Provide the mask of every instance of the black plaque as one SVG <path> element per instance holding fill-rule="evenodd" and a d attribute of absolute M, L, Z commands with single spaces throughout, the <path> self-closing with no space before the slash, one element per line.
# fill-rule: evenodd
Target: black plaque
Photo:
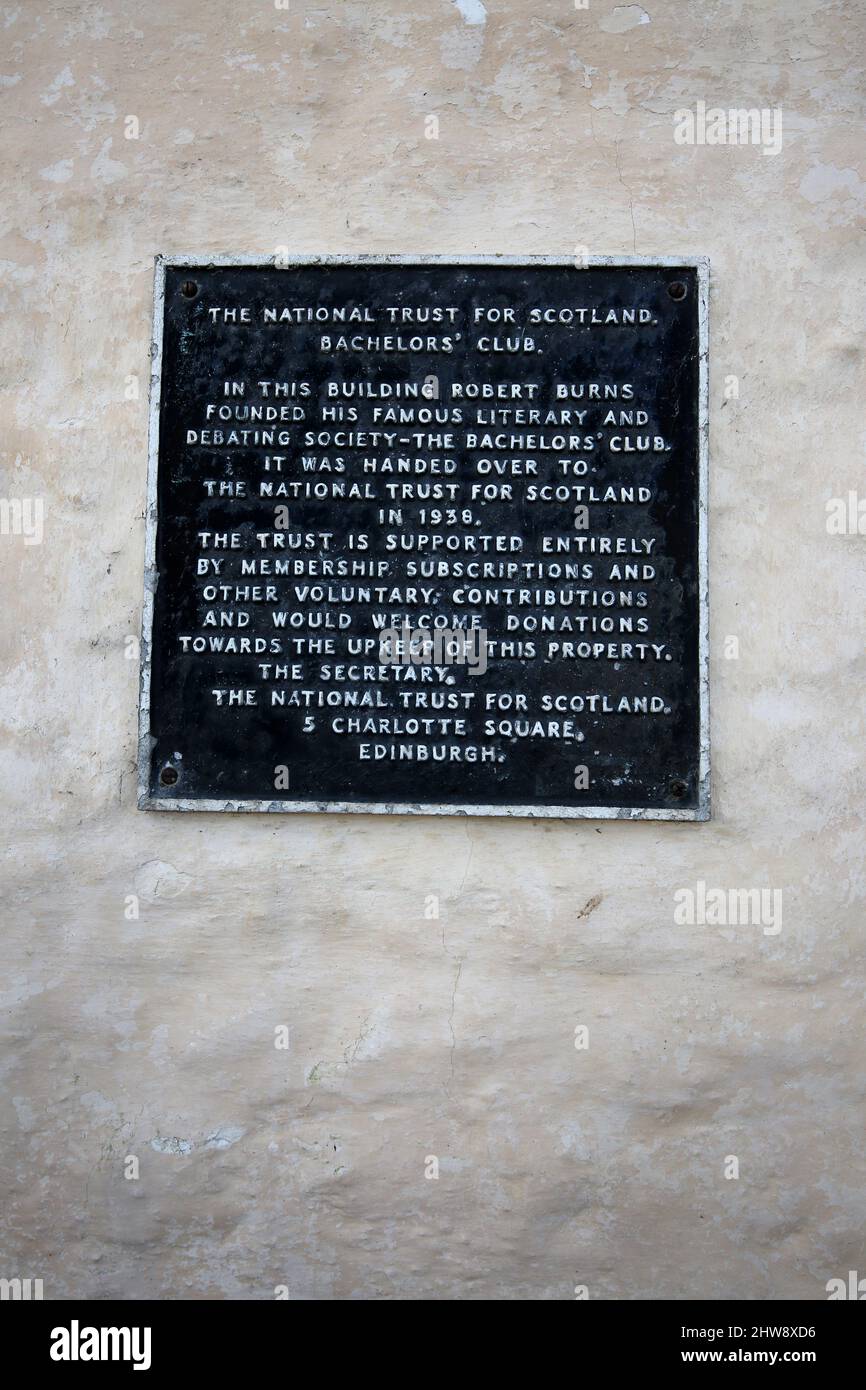
<path fill-rule="evenodd" d="M 284 263 L 158 261 L 157 274 L 141 713 L 141 807 L 166 810 L 357 811 L 705 819 L 708 809 L 706 546 L 706 263 L 589 262 L 508 259 L 308 258 Z"/>

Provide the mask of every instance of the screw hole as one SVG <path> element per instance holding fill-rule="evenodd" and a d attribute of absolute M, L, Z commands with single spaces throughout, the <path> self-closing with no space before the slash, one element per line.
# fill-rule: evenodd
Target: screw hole
<path fill-rule="evenodd" d="M 675 779 L 670 784 L 670 794 L 677 799 L 681 799 L 686 796 L 688 789 L 688 784 L 684 781 L 680 779 Z"/>
<path fill-rule="evenodd" d="M 160 773 L 160 784 L 170 786 L 176 784 L 178 780 L 178 772 L 173 766 L 165 766 Z"/>
<path fill-rule="evenodd" d="M 686 297 L 687 291 L 687 287 L 685 283 L 681 281 L 675 281 L 669 284 L 668 289 L 669 296 L 676 301 L 681 301 Z"/>
<path fill-rule="evenodd" d="M 180 291 L 183 296 L 189 299 L 194 298 L 198 292 L 198 284 L 192 280 L 185 280 L 180 287 Z"/>

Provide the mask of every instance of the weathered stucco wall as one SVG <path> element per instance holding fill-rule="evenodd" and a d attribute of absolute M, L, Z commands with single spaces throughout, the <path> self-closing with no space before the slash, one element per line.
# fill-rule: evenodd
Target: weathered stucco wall
<path fill-rule="evenodd" d="M 863 537 L 828 532 L 827 500 L 863 491 L 863 10 L 854 0 L 574 6 L 571 0 L 438 0 L 428 5 L 207 0 L 23 3 L 5 9 L 0 80 L 6 150 L 2 213 L 3 496 L 44 501 L 41 545 L 8 527 L 0 542 L 3 569 L 2 762 L 7 842 L 3 897 L 2 1276 L 42 1277 L 46 1297 L 274 1298 L 469 1298 L 646 1298 L 825 1298 L 826 1280 L 866 1266 L 863 1232 Z M 714 819 L 706 825 L 383 818 L 159 816 L 135 810 L 137 635 L 142 582 L 152 264 L 155 252 L 269 253 L 282 244 L 297 251 L 708 254 L 711 258 L 711 557 Z M 782 111 L 783 148 L 677 144 L 673 112 L 701 103 Z M 782 891 L 783 926 L 677 924 L 674 894 L 695 884 Z M 441 898 L 440 919 L 424 919 L 429 894 Z M 274 1047 L 277 1026 L 289 1026 L 289 1050 Z"/>

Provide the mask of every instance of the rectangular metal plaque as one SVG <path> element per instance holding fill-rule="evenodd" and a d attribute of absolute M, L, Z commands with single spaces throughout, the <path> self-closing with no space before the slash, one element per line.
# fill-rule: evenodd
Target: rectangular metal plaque
<path fill-rule="evenodd" d="M 685 261 L 334 257 L 273 262 L 157 260 L 140 726 L 141 808 L 167 810 L 342 811 L 700 820 L 709 816 L 706 515 L 707 457 L 707 262 Z"/>

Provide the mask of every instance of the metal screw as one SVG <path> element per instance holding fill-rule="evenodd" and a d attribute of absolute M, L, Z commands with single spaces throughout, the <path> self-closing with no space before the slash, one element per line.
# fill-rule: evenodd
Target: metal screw
<path fill-rule="evenodd" d="M 687 293 L 687 287 L 685 283 L 681 281 L 674 281 L 668 285 L 668 292 L 672 300 L 679 301 L 685 298 Z"/>
<path fill-rule="evenodd" d="M 187 280 L 182 283 L 180 287 L 180 291 L 183 296 L 190 299 L 194 298 L 198 292 L 198 285 L 195 281 Z"/>
<path fill-rule="evenodd" d="M 167 786 L 171 786 L 177 783 L 179 774 L 174 767 L 168 765 L 162 768 L 160 775 L 160 783 Z"/>
<path fill-rule="evenodd" d="M 675 779 L 670 784 L 670 793 L 674 798 L 681 799 L 687 795 L 688 789 L 688 783 L 680 779 Z"/>

